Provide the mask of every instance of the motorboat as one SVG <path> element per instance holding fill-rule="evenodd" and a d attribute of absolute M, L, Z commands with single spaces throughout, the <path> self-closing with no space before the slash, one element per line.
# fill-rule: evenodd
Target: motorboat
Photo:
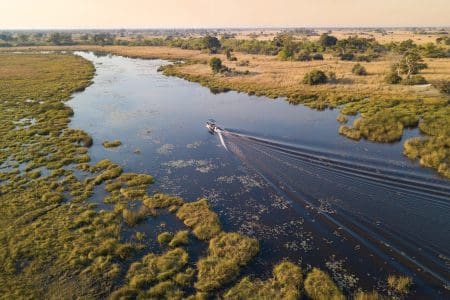
<path fill-rule="evenodd" d="M 206 122 L 206 126 L 211 134 L 213 134 L 219 130 L 219 129 L 216 124 L 216 121 L 212 119 L 210 119 Z"/>

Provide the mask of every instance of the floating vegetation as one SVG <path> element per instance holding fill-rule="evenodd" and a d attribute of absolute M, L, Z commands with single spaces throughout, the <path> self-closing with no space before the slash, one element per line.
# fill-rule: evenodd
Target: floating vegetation
<path fill-rule="evenodd" d="M 157 153 L 161 154 L 162 155 L 169 155 L 174 149 L 176 147 L 172 144 L 165 144 L 163 145 L 157 149 Z"/>
<path fill-rule="evenodd" d="M 208 173 L 217 167 L 212 162 L 205 160 L 195 160 L 191 159 L 189 160 L 178 160 L 170 161 L 166 163 L 164 163 L 164 165 L 172 168 L 180 168 L 195 167 L 195 170 L 201 173 Z"/>
<path fill-rule="evenodd" d="M 114 148 L 118 147 L 122 145 L 122 142 L 119 140 L 116 140 L 112 141 L 103 141 L 102 143 L 103 147 L 108 148 Z"/>

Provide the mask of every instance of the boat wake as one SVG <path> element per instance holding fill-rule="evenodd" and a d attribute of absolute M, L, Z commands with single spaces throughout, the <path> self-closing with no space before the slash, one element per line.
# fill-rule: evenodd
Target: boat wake
<path fill-rule="evenodd" d="M 276 192 L 286 198 L 302 218 L 309 213 L 304 208 L 312 209 L 318 220 L 331 231 L 341 228 L 352 238 L 383 260 L 388 261 L 398 270 L 416 276 L 417 270 L 424 273 L 427 278 L 432 277 L 435 283 L 441 286 L 450 286 L 450 271 L 449 267 L 450 247 L 450 183 L 425 172 L 414 172 L 414 169 L 403 167 L 398 163 L 378 158 L 358 156 L 354 157 L 342 152 L 285 143 L 224 129 L 219 135 L 222 145 L 265 180 Z"/>

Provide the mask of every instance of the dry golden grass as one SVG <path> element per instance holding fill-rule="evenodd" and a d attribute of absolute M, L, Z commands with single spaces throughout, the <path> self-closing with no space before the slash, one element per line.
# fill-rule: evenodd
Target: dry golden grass
<path fill-rule="evenodd" d="M 361 63 L 367 70 L 368 76 L 355 76 L 351 71 L 356 62 L 342 61 L 330 55 L 325 55 L 324 61 L 280 61 L 276 56 L 254 55 L 239 53 L 235 53 L 238 61 L 227 61 L 224 54 L 209 54 L 195 50 L 186 50 L 178 48 L 142 46 L 133 47 L 123 46 L 71 46 L 67 47 L 55 46 L 28 48 L 27 47 L 4 49 L 0 51 L 23 50 L 76 50 L 101 51 L 123 56 L 145 58 L 149 59 L 156 58 L 190 61 L 189 64 L 179 66 L 177 72 L 190 76 L 212 77 L 211 67 L 206 63 L 214 56 L 221 58 L 225 65 L 238 71 L 249 71 L 250 75 L 235 75 L 231 76 L 217 75 L 215 79 L 224 84 L 245 90 L 250 86 L 257 90 L 275 90 L 287 95 L 300 90 L 304 92 L 356 93 L 375 94 L 381 96 L 388 96 L 404 98 L 431 97 L 439 97 L 439 92 L 430 85 L 418 86 L 391 85 L 384 83 L 384 77 L 390 69 L 390 65 L 399 59 L 396 55 L 388 56 L 381 61 L 365 62 Z M 444 59 L 425 59 L 429 67 L 421 73 L 428 81 L 443 79 L 450 79 L 450 58 Z M 319 69 L 336 74 L 337 82 L 313 87 L 301 83 L 304 75 L 313 69 Z M 248 66 L 237 66 L 241 61 L 249 61 Z"/>

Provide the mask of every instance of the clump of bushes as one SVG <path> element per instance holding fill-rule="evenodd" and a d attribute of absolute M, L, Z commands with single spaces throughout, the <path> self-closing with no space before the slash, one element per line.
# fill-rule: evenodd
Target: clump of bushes
<path fill-rule="evenodd" d="M 301 295 L 302 280 L 302 273 L 300 268 L 294 264 L 286 261 L 276 265 L 273 270 L 273 277 L 265 281 L 262 281 L 258 279 L 252 281 L 249 277 L 245 277 L 238 283 L 225 293 L 224 298 L 227 299 L 286 299 L 292 300 L 299 299 Z"/>
<path fill-rule="evenodd" d="M 358 63 L 359 64 L 354 65 L 352 69 L 352 73 L 359 76 L 363 76 L 367 75 L 367 72 L 365 67 Z"/>
<path fill-rule="evenodd" d="M 389 84 L 399 84 L 402 80 L 402 78 L 395 72 L 389 72 L 385 77 L 385 82 Z"/>
<path fill-rule="evenodd" d="M 315 53 L 312 57 L 313 60 L 323 60 L 324 58 L 322 54 L 320 53 Z"/>
<path fill-rule="evenodd" d="M 343 53 L 339 55 L 340 59 L 344 61 L 353 61 L 355 57 L 356 56 L 352 53 Z"/>
<path fill-rule="evenodd" d="M 323 84 L 327 83 L 328 79 L 328 76 L 323 71 L 319 70 L 313 70 L 307 73 L 306 73 L 303 79 L 303 83 L 305 84 L 314 85 Z"/>
<path fill-rule="evenodd" d="M 332 299 L 336 300 L 345 299 L 342 293 L 335 284 L 328 274 L 317 268 L 313 268 L 313 269 L 307 276 L 304 283 L 306 294 L 312 299 Z"/>
<path fill-rule="evenodd" d="M 210 63 L 209 63 L 213 72 L 215 73 L 219 73 L 221 71 L 222 67 L 222 63 L 221 59 L 217 58 L 218 57 L 213 57 L 212 59 L 211 57 Z"/>
<path fill-rule="evenodd" d="M 198 239 L 202 240 L 206 240 L 210 239 L 220 233 L 221 227 L 217 214 L 210 210 L 206 200 L 205 199 L 201 199 L 195 202 L 186 203 L 178 209 L 176 216 L 183 221 L 185 225 L 193 229 L 193 233 Z"/>
<path fill-rule="evenodd" d="M 302 52 L 298 55 L 297 60 L 300 61 L 311 61 L 312 59 L 311 55 L 307 52 Z"/>
<path fill-rule="evenodd" d="M 199 260 L 197 265 L 198 267 L 198 279 L 195 285 L 197 289 L 203 292 L 209 292 L 218 288 L 236 278 L 239 273 L 239 268 L 245 265 L 256 255 L 259 250 L 259 245 L 257 240 L 234 232 L 232 233 L 222 233 L 210 241 L 208 251 L 208 256 Z"/>
<path fill-rule="evenodd" d="M 420 75 L 411 75 L 411 76 L 406 78 L 402 80 L 402 84 L 407 85 L 416 85 L 427 84 L 427 80 L 422 76 Z"/>

